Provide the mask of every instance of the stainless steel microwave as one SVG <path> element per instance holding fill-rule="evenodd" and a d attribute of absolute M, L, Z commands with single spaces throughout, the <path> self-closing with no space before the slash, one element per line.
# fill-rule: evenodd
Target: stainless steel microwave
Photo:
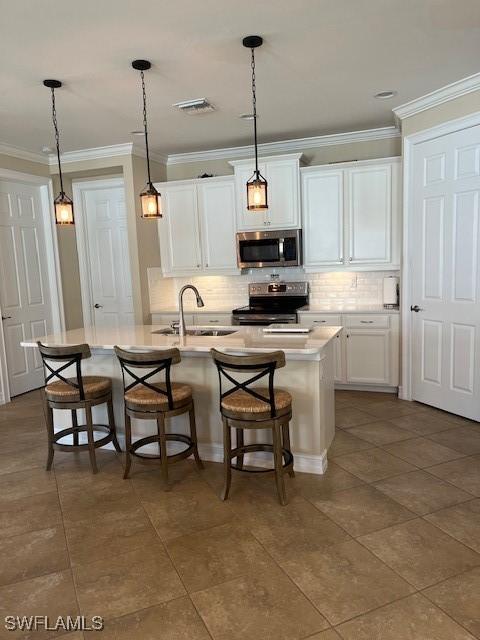
<path fill-rule="evenodd" d="M 291 230 L 285 230 L 249 232 L 243 232 L 237 233 L 237 263 L 239 268 L 291 267 L 302 265 L 302 237 L 300 228 Z"/>

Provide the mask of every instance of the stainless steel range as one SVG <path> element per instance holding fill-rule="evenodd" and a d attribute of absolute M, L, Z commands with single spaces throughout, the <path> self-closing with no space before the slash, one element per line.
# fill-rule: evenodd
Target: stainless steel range
<path fill-rule="evenodd" d="M 297 309 L 308 304 L 308 282 L 263 282 L 249 284 L 249 305 L 232 310 L 232 325 L 268 325 L 274 323 L 297 323 Z"/>

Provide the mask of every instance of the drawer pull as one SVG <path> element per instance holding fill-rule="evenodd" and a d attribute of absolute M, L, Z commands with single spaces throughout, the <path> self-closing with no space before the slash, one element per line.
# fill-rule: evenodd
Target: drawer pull
<path fill-rule="evenodd" d="M 367 324 L 371 324 L 375 322 L 372 320 L 361 320 L 360 323 Z"/>
<path fill-rule="evenodd" d="M 217 319 L 213 319 L 209 320 L 209 323 L 217 323 L 220 321 Z"/>
<path fill-rule="evenodd" d="M 316 320 L 315 319 L 314 324 L 319 323 L 326 323 L 326 320 Z"/>

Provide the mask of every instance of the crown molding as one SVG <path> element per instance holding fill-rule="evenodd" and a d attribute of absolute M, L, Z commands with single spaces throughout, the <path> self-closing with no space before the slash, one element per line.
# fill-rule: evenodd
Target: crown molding
<path fill-rule="evenodd" d="M 50 164 L 49 163 L 48 156 L 38 153 L 33 152 L 16 147 L 15 146 L 3 143 L 0 143 L 0 154 L 2 154 L 13 157 L 38 163 L 46 165 Z"/>
<path fill-rule="evenodd" d="M 145 149 L 140 147 L 135 146 L 132 142 L 120 144 L 98 147 L 65 152 L 61 153 L 61 162 L 65 164 L 77 162 L 86 161 L 132 155 L 145 158 L 146 154 Z M 167 160 L 166 156 L 154 152 L 150 152 L 150 160 L 165 164 Z M 51 154 L 47 157 L 51 166 L 57 164 L 57 159 L 55 154 Z"/>
<path fill-rule="evenodd" d="M 258 145 L 259 152 L 264 155 L 294 152 L 302 152 L 309 149 L 351 143 L 400 137 L 400 130 L 394 126 L 312 137 L 293 139 L 268 143 L 263 143 Z M 253 145 L 209 150 L 205 151 L 173 154 L 169 154 L 167 164 L 181 164 L 191 162 L 225 159 L 229 160 L 247 158 L 254 153 Z"/>
<path fill-rule="evenodd" d="M 480 89 L 480 73 L 477 73 L 452 83 L 418 98 L 403 104 L 393 109 L 395 116 L 400 120 L 407 118 L 431 108 Z"/>

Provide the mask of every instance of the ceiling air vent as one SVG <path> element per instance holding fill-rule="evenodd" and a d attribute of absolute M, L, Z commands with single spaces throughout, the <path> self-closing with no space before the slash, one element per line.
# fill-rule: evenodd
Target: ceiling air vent
<path fill-rule="evenodd" d="M 215 107 L 205 98 L 200 98 L 179 102 L 172 105 L 182 112 L 190 115 L 194 115 L 211 112 L 215 110 Z"/>

